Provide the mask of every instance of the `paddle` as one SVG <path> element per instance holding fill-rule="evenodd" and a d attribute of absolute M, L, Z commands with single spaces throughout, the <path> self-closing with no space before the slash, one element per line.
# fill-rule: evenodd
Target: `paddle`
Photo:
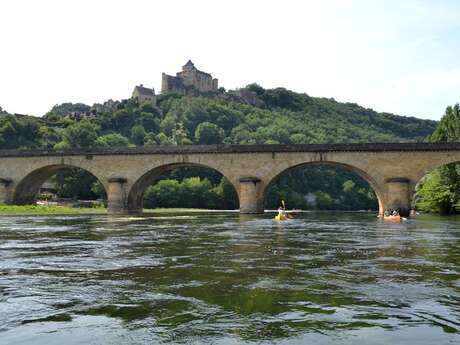
<path fill-rule="evenodd" d="M 291 214 L 287 214 L 286 212 L 286 217 L 290 219 L 294 218 L 295 217 Z M 286 210 L 285 201 L 283 200 L 281 200 L 282 205 L 284 210 Z"/>

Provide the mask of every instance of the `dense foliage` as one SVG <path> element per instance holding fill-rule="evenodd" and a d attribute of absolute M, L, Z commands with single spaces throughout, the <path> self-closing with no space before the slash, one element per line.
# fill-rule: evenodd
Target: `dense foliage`
<path fill-rule="evenodd" d="M 332 99 L 310 97 L 281 88 L 267 90 L 253 83 L 244 89 L 256 98 L 258 102 L 232 101 L 224 97 L 190 97 L 171 94 L 158 97 L 157 104 L 139 103 L 134 98 L 118 102 L 114 108 L 102 110 L 82 104 L 67 103 L 55 106 L 43 118 L 2 114 L 0 118 L 0 149 L 48 148 L 108 147 L 127 146 L 209 144 L 285 144 L 351 142 L 388 142 L 421 141 L 434 131 L 436 122 L 376 112 L 352 103 L 339 103 Z M 299 168 L 279 178 L 268 195 L 267 206 L 273 207 L 284 197 L 292 207 L 307 207 L 353 209 L 375 208 L 375 197 L 366 184 L 356 176 L 332 168 L 314 169 Z M 189 205 L 191 200 L 204 207 L 226 208 L 235 204 L 235 200 L 226 200 L 219 188 L 229 184 L 220 179 L 211 179 L 209 171 L 201 175 L 173 178 L 176 182 L 164 182 L 146 192 L 146 203 L 149 207 Z M 77 193 L 69 186 L 76 180 L 65 174 L 60 178 L 60 195 L 76 197 L 93 197 L 100 192 L 100 187 L 89 185 L 85 191 L 82 185 L 77 186 L 82 190 Z M 165 190 L 174 191 L 185 196 L 172 203 L 173 196 Z M 304 196 L 311 193 L 315 196 L 315 203 L 309 205 Z M 203 195 L 195 196 L 199 189 Z M 162 179 L 171 179 L 166 175 Z"/>
<path fill-rule="evenodd" d="M 286 200 L 288 208 L 317 209 L 354 210 L 378 210 L 378 204 L 375 194 L 367 182 L 353 173 L 338 167 L 321 165 L 317 166 L 313 165 L 295 169 L 289 171 L 278 178 L 268 192 L 266 198 L 266 207 L 271 208 L 276 208 L 281 204 L 281 200 Z"/>
<path fill-rule="evenodd" d="M 424 211 L 447 214 L 460 213 L 460 164 L 450 164 L 436 169 L 425 177 L 420 183 L 417 189 L 416 198 L 416 207 Z M 429 139 L 432 142 L 460 142 L 460 107 L 457 103 L 455 106 L 447 108 L 445 114 Z"/>

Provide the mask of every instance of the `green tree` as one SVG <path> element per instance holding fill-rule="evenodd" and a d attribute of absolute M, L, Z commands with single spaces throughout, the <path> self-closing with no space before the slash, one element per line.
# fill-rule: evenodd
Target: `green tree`
<path fill-rule="evenodd" d="M 154 185 L 148 188 L 144 196 L 144 207 L 148 208 L 163 207 L 178 207 L 184 196 L 181 192 L 180 187 L 180 182 L 176 180 L 165 179 L 167 180 L 160 180 Z"/>
<path fill-rule="evenodd" d="M 42 142 L 41 146 L 45 148 L 50 148 L 54 147 L 55 144 L 59 142 L 61 138 L 59 134 L 53 127 L 49 127 L 45 125 L 44 125 L 39 128 L 38 132 Z"/>
<path fill-rule="evenodd" d="M 192 144 L 192 142 L 188 137 L 188 136 L 187 132 L 182 123 L 179 123 L 176 127 L 176 128 L 172 133 L 172 140 L 175 145 L 188 145 Z"/>
<path fill-rule="evenodd" d="M 17 148 L 18 146 L 17 138 L 18 134 L 16 129 L 10 121 L 4 123 L 0 129 L 0 134 L 3 140 L 4 144 L 3 148 L 7 148 L 8 149 L 13 148 Z"/>
<path fill-rule="evenodd" d="M 56 148 L 79 148 L 95 146 L 94 145 L 98 135 L 95 126 L 91 122 L 87 121 L 81 121 L 70 126 L 65 129 L 62 133 L 62 144 L 58 143 Z"/>
<path fill-rule="evenodd" d="M 156 138 L 155 133 L 150 132 L 148 133 L 147 133 L 145 137 L 145 141 L 144 145 L 147 146 L 154 146 L 158 144 Z"/>
<path fill-rule="evenodd" d="M 53 107 L 44 117 L 48 119 L 54 115 L 57 115 L 58 117 L 62 117 L 67 115 L 72 112 L 85 112 L 89 111 L 91 107 L 87 105 L 80 103 L 61 103 L 63 104 L 58 104 L 54 106 Z"/>
<path fill-rule="evenodd" d="M 448 182 L 444 180 L 442 169 L 436 169 L 422 180 L 420 184 L 420 187 L 417 192 L 416 197 L 418 199 L 417 206 L 419 209 L 429 212 L 434 212 L 446 214 L 452 211 L 454 195 L 449 187 Z"/>
<path fill-rule="evenodd" d="M 171 114 L 167 114 L 163 120 L 161 122 L 160 127 L 162 132 L 167 135 L 172 135 L 173 130 L 175 130 L 178 119 L 175 115 Z"/>
<path fill-rule="evenodd" d="M 355 186 L 355 184 L 352 180 L 348 180 L 343 183 L 343 191 L 346 192 L 352 191 Z"/>
<path fill-rule="evenodd" d="M 129 130 L 134 124 L 134 116 L 131 109 L 125 109 L 120 109 L 114 112 L 113 115 L 113 124 L 114 128 L 113 129 L 125 135 L 129 135 Z"/>
<path fill-rule="evenodd" d="M 433 133 L 431 135 L 429 139 L 432 142 L 456 142 L 460 141 L 460 105 L 456 104 L 455 106 L 451 106 L 447 107 L 446 111 Z"/>
<path fill-rule="evenodd" d="M 197 143 L 206 145 L 211 144 L 217 144 L 222 143 L 223 137 L 224 139 L 225 134 L 224 130 L 218 126 L 212 123 L 208 122 L 203 122 L 198 125 L 195 132 L 195 138 Z"/>
<path fill-rule="evenodd" d="M 315 194 L 316 198 L 316 202 L 318 210 L 319 209 L 329 209 L 332 207 L 333 201 L 333 200 L 329 194 L 324 192 L 318 191 Z"/>
<path fill-rule="evenodd" d="M 214 192 L 220 200 L 220 208 L 225 209 L 237 209 L 239 201 L 238 200 L 238 196 L 235 189 L 231 183 L 226 177 L 222 177 L 219 185 L 214 188 Z"/>
<path fill-rule="evenodd" d="M 143 146 L 145 141 L 146 132 L 143 126 L 141 125 L 136 125 L 131 128 L 131 133 L 130 138 L 131 136 L 131 142 L 137 146 Z"/>
<path fill-rule="evenodd" d="M 308 139 L 306 135 L 302 133 L 298 133 L 291 135 L 289 139 L 291 143 L 296 144 L 306 144 L 308 143 Z"/>
<path fill-rule="evenodd" d="M 171 138 L 170 138 L 164 133 L 159 133 L 159 134 L 155 136 L 155 138 L 156 142 L 160 145 L 172 145 L 174 144 Z"/>
<path fill-rule="evenodd" d="M 129 146 L 129 140 L 125 137 L 122 135 L 118 133 L 111 133 L 98 137 L 95 142 L 95 146 L 104 148 L 119 147 L 125 147 Z"/>
<path fill-rule="evenodd" d="M 450 164 L 437 169 L 430 174 L 419 183 L 416 193 L 416 207 L 428 212 L 435 212 L 448 214 L 460 212 L 457 206 L 460 202 L 460 165 L 456 164 Z M 454 107 L 449 106 L 441 120 L 429 139 L 432 142 L 456 142 L 460 141 L 460 107 L 458 103 Z"/>
<path fill-rule="evenodd" d="M 146 112 L 141 112 L 140 117 L 140 123 L 144 128 L 147 132 L 158 132 L 160 128 L 160 122 L 159 118 L 152 113 Z"/>
<path fill-rule="evenodd" d="M 61 171 L 51 178 L 51 182 L 57 186 L 59 197 L 67 198 L 71 198 L 75 200 L 93 200 L 101 196 L 93 191 L 93 185 L 98 182 L 95 176 L 83 169 L 74 168 Z"/>

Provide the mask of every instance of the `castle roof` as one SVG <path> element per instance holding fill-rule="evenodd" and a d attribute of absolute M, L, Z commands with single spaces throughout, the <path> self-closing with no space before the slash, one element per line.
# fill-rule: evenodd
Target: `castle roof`
<path fill-rule="evenodd" d="M 138 86 L 135 86 L 135 91 L 136 91 L 140 94 L 147 96 L 155 96 L 155 92 L 153 88 L 152 89 L 144 87 L 142 84 Z"/>
<path fill-rule="evenodd" d="M 194 66 L 193 62 L 189 59 L 185 65 L 184 66 L 184 67 L 188 66 L 189 67 L 194 67 Z"/>
<path fill-rule="evenodd" d="M 201 74 L 208 77 L 212 77 L 211 74 L 208 73 L 197 69 L 191 60 L 189 59 L 185 65 L 184 64 L 183 68 L 187 67 L 195 69 L 197 73 Z M 179 74 L 182 72 L 177 73 Z"/>

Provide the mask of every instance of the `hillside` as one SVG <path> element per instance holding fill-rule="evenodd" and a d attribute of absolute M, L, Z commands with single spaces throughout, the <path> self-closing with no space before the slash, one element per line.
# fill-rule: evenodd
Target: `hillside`
<path fill-rule="evenodd" d="M 43 118 L 21 117 L 4 114 L 0 117 L 0 149 L 46 148 L 101 147 L 156 145 L 218 144 L 289 144 L 355 142 L 399 142 L 422 141 L 433 132 L 437 122 L 385 113 L 379 113 L 352 103 L 340 103 L 332 99 L 312 97 L 281 88 L 273 89 L 264 89 L 255 83 L 235 92 L 221 92 L 213 95 L 194 97 L 171 94 L 158 97 L 156 104 L 144 103 L 140 104 L 134 99 L 107 102 L 103 105 L 88 105 L 67 103 L 55 106 Z M 366 183 L 347 173 L 324 167 L 316 172 L 303 170 L 293 172 L 280 180 L 269 196 L 269 206 L 275 206 L 282 194 L 293 206 L 307 207 L 304 196 L 310 193 L 325 192 L 319 196 L 324 202 L 324 208 L 350 207 L 351 203 L 336 199 L 346 190 L 348 194 L 347 200 L 363 200 L 352 208 L 375 208 L 375 200 Z M 225 189 L 220 180 L 208 172 L 203 172 L 192 170 L 185 173 L 173 173 L 174 179 L 181 183 L 185 178 L 196 176 L 209 180 L 201 190 Z M 63 196 L 85 197 L 98 196 L 95 188 L 84 191 L 70 185 L 77 180 L 74 176 L 67 175 L 72 182 L 62 182 Z M 235 203 L 210 197 L 204 200 L 214 200 L 213 205 L 202 205 L 218 208 Z M 152 201 L 152 207 L 162 205 Z M 335 183 L 324 182 L 333 179 Z M 174 188 L 182 188 L 176 184 Z"/>
<path fill-rule="evenodd" d="M 189 97 L 173 95 L 159 96 L 156 108 L 149 104 L 139 104 L 134 100 L 130 99 L 117 102 L 109 111 L 81 104 L 67 103 L 53 107 L 50 112 L 43 117 L 46 123 L 30 117 L 22 118 L 3 115 L 0 121 L 0 148 L 30 148 L 51 147 L 62 139 L 63 129 L 86 118 L 94 125 L 97 136 L 113 133 L 119 133 L 126 137 L 130 143 L 135 145 L 152 144 L 229 143 L 235 144 L 295 143 L 372 142 L 381 142 L 422 141 L 434 130 L 436 122 L 386 113 L 379 113 L 352 103 L 340 103 L 332 99 L 311 97 L 305 94 L 295 93 L 282 88 L 266 90 L 253 83 L 244 89 L 257 97 L 257 106 L 226 99 L 202 97 Z M 197 129 L 201 124 L 201 131 L 211 135 L 198 137 Z M 94 144 L 90 142 L 85 146 Z"/>

